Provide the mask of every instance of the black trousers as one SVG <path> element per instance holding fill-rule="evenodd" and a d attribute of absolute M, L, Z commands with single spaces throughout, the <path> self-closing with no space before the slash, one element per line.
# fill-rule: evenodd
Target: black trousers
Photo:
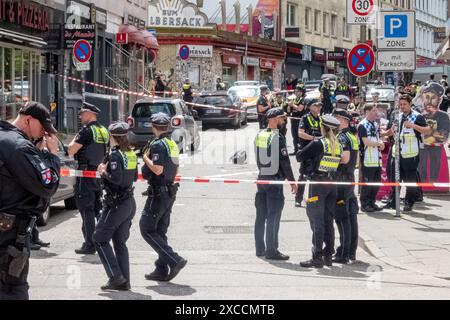
<path fill-rule="evenodd" d="M 403 182 L 418 182 L 418 176 L 417 171 L 419 164 L 419 157 L 410 158 L 406 159 L 400 158 L 400 180 Z M 406 190 L 405 203 L 409 205 L 414 205 L 420 193 L 419 189 L 416 187 L 407 187 Z M 395 199 L 395 193 L 394 193 L 390 200 L 390 204 L 394 207 L 396 206 Z M 395 161 L 393 157 L 393 162 Z"/>
<path fill-rule="evenodd" d="M 335 221 L 338 228 L 340 239 L 340 245 L 336 250 L 336 255 L 348 259 L 352 256 L 356 256 L 356 252 L 358 244 L 358 228 L 357 215 L 359 211 L 358 201 L 354 191 L 354 186 L 337 186 L 337 198 L 335 216 Z"/>
<path fill-rule="evenodd" d="M 373 207 L 376 203 L 376 197 L 379 190 L 379 186 L 362 186 L 360 196 L 361 208 Z M 362 182 L 381 182 L 381 167 L 366 167 L 363 165 L 361 170 L 362 176 Z"/>
<path fill-rule="evenodd" d="M 13 258 L 7 251 L 10 246 L 15 248 L 20 251 L 24 248 L 16 245 L 17 231 L 17 226 L 5 232 L 0 231 L 0 300 L 29 300 L 29 293 L 28 295 L 29 286 L 27 280 L 29 269 L 29 256 L 30 236 L 25 243 L 28 248 L 28 255 L 26 259 L 24 267 L 19 276 L 20 277 L 15 277 L 9 274 L 9 269 L 12 262 Z M 18 223 L 28 224 L 28 221 L 22 221 Z"/>
<path fill-rule="evenodd" d="M 291 132 L 293 140 L 294 148 L 295 153 L 297 153 L 299 149 L 300 141 L 299 134 L 298 136 L 299 126 L 300 120 L 295 119 L 291 119 Z"/>
<path fill-rule="evenodd" d="M 256 251 L 259 252 L 266 251 L 266 255 L 276 255 L 278 252 L 278 236 L 281 216 L 285 200 L 283 192 L 283 186 L 279 185 L 258 185 L 255 199 L 256 215 L 254 235 L 255 237 L 255 243 Z"/>
<path fill-rule="evenodd" d="M 306 185 L 304 184 L 300 184 L 299 183 L 298 188 L 295 198 L 295 201 L 300 203 L 303 201 L 305 189 L 306 189 Z M 307 181 L 307 178 L 305 173 L 304 172 L 304 168 L 303 170 L 304 165 L 302 162 L 300 165 L 299 175 L 298 182 Z"/>
<path fill-rule="evenodd" d="M 420 150 L 420 159 L 419 170 L 421 181 L 426 182 L 427 180 L 427 169 L 428 159 L 430 162 L 430 182 L 437 182 L 439 177 L 440 170 L 441 164 L 441 155 L 442 151 L 440 146 L 434 147 L 429 146 L 425 146 L 425 148 Z"/>
<path fill-rule="evenodd" d="M 99 216 L 102 208 L 101 200 L 102 194 L 102 190 L 97 180 L 88 178 L 77 178 L 75 189 L 76 195 L 76 203 L 81 215 L 83 224 L 82 227 L 82 231 L 84 239 L 83 248 L 88 249 L 94 249 L 95 245 L 92 239 L 95 230 L 96 220 Z"/>
<path fill-rule="evenodd" d="M 168 240 L 166 235 L 170 224 L 170 218 L 173 205 L 176 199 L 176 195 L 171 196 L 166 192 L 162 192 L 158 195 L 150 195 L 147 200 L 144 208 L 140 222 L 140 228 L 141 234 L 145 240 L 155 251 L 158 255 L 158 258 L 155 263 L 156 269 L 163 273 L 168 273 L 169 267 L 172 268 L 180 262 L 182 258 L 176 253 L 168 243 Z"/>
<path fill-rule="evenodd" d="M 130 282 L 129 252 L 126 243 L 130 235 L 130 229 L 132 224 L 132 220 L 136 212 L 136 203 L 134 197 L 129 198 L 121 201 L 115 206 L 105 205 L 104 209 L 95 230 L 93 237 L 94 243 L 102 263 L 109 278 L 118 278 L 123 276 Z M 111 239 L 113 244 L 114 251 L 110 244 Z"/>
<path fill-rule="evenodd" d="M 332 185 L 311 185 L 309 191 L 309 196 L 306 209 L 311 229 L 313 233 L 312 240 L 313 245 L 312 250 L 313 259 L 320 259 L 324 256 L 331 256 L 334 252 L 334 241 L 335 237 L 333 219 L 336 205 L 337 193 L 336 186 Z"/>

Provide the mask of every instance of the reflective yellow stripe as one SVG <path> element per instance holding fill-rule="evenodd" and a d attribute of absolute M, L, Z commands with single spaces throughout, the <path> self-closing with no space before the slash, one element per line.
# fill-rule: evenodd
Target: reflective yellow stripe
<path fill-rule="evenodd" d="M 308 115 L 307 118 L 309 123 L 312 128 L 320 128 L 322 125 L 322 121 L 321 117 L 319 117 L 319 121 L 317 121 L 310 115 Z"/>
<path fill-rule="evenodd" d="M 105 128 L 106 127 L 93 125 L 90 127 L 93 134 L 94 140 L 95 143 L 102 144 L 107 144 L 109 139 L 109 135 L 108 130 Z"/>
<path fill-rule="evenodd" d="M 353 134 L 349 132 L 346 132 L 346 135 L 349 139 L 351 143 L 351 149 L 354 151 L 358 151 L 359 149 L 359 142 L 356 136 Z"/>
<path fill-rule="evenodd" d="M 336 148 L 334 151 L 334 157 L 330 151 L 331 145 L 331 144 L 328 138 L 324 138 L 320 140 L 322 143 L 324 147 L 324 156 L 323 156 L 319 165 L 319 169 L 317 169 L 321 172 L 336 172 L 340 163 L 341 157 L 341 149 L 340 144 L 337 144 Z"/>
<path fill-rule="evenodd" d="M 256 139 L 256 145 L 258 148 L 267 149 L 268 149 L 272 142 L 273 136 L 275 135 L 271 132 L 267 131 L 261 131 L 258 135 Z"/>
<path fill-rule="evenodd" d="M 317 196 L 313 197 L 312 197 L 306 200 L 306 202 L 307 204 L 317 202 L 319 201 L 319 197 Z"/>
<path fill-rule="evenodd" d="M 187 84 L 184 84 L 183 87 L 184 90 L 188 90 L 190 87 L 191 89 L 191 85 Z"/>
<path fill-rule="evenodd" d="M 161 140 L 165 145 L 167 149 L 169 152 L 171 158 L 179 158 L 179 149 L 176 143 L 172 140 L 166 137 L 165 138 Z"/>
<path fill-rule="evenodd" d="M 124 162 L 124 168 L 127 170 L 133 170 L 137 169 L 137 158 L 136 154 L 132 151 L 123 152 L 119 150 L 119 152 Z"/>

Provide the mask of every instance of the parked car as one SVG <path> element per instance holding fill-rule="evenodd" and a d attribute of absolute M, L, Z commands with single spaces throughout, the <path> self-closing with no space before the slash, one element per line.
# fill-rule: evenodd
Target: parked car
<path fill-rule="evenodd" d="M 260 95 L 260 85 L 254 86 L 236 86 L 232 87 L 228 90 L 228 94 L 234 97 L 239 97 L 242 103 L 243 109 L 247 111 L 247 120 L 256 120 L 258 119 L 256 103 Z"/>
<path fill-rule="evenodd" d="M 242 105 L 241 100 L 238 96 L 233 96 L 224 91 L 220 91 L 216 92 L 204 92 L 195 98 L 194 103 L 217 107 L 217 109 L 211 108 L 203 108 L 199 107 L 197 110 L 198 114 L 198 120 L 202 121 L 203 125 L 210 124 L 230 124 L 235 128 L 241 128 L 242 126 L 247 124 L 247 115 Z"/>
<path fill-rule="evenodd" d="M 51 205 L 61 201 L 64 201 L 66 209 L 71 210 L 77 209 L 75 198 L 75 189 L 76 177 L 61 177 L 59 186 L 57 191 L 51 200 Z M 61 141 L 59 141 L 58 150 L 58 156 L 61 160 L 61 168 L 72 169 L 76 169 L 77 164 L 76 160 L 72 157 L 68 155 L 67 150 L 64 146 Z M 49 207 L 45 213 L 36 221 L 37 226 L 43 226 L 47 225 L 50 217 L 51 211 Z"/>
<path fill-rule="evenodd" d="M 379 102 L 382 103 L 389 103 L 392 109 L 395 105 L 395 88 L 394 86 L 386 85 L 382 85 L 380 86 L 369 86 L 366 95 L 366 101 L 369 102 L 373 102 L 372 94 L 375 92 L 379 93 Z"/>
<path fill-rule="evenodd" d="M 260 82 L 258 81 L 248 80 L 250 81 L 236 81 L 234 82 L 234 86 L 256 86 L 260 85 Z"/>
<path fill-rule="evenodd" d="M 194 151 L 198 149 L 200 142 L 199 128 L 195 120 L 198 116 L 197 111 L 192 109 L 186 105 L 184 101 L 180 99 L 160 98 L 145 98 L 136 102 L 133 108 L 132 112 L 127 121 L 130 126 L 130 130 L 128 135 L 131 145 L 140 150 L 145 147 L 148 142 L 154 140 L 154 135 L 152 132 L 151 116 L 156 113 L 162 112 L 172 117 L 172 123 L 170 131 L 172 137 L 177 144 L 181 152 Z"/>

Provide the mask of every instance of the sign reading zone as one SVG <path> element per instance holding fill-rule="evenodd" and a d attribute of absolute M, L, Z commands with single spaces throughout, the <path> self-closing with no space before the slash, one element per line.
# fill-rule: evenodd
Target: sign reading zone
<path fill-rule="evenodd" d="M 378 0 L 347 0 L 347 24 L 356 25 L 364 25 L 373 24 L 376 22 L 372 18 L 375 13 L 376 9 L 378 6 Z"/>

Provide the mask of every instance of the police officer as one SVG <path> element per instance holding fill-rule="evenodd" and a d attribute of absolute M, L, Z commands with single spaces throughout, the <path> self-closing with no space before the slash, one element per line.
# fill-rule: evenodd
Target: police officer
<path fill-rule="evenodd" d="M 353 185 L 337 185 L 337 198 L 335 214 L 335 220 L 340 236 L 340 245 L 337 249 L 333 262 L 346 264 L 351 260 L 356 260 L 356 252 L 358 245 L 358 228 L 357 215 L 359 211 L 359 207 L 358 202 Z M 353 118 L 349 112 L 343 109 L 336 109 L 333 116 L 340 122 L 339 131 L 337 138 L 342 146 L 344 152 L 349 152 L 350 158 L 348 164 L 339 164 L 337 177 L 343 182 L 355 182 L 355 170 L 359 154 L 359 144 L 357 136 L 350 130 L 350 124 Z"/>
<path fill-rule="evenodd" d="M 344 95 L 338 95 L 340 96 L 336 96 L 336 109 L 342 109 L 347 110 L 349 107 L 350 101 L 349 97 L 348 97 Z M 326 112 L 323 113 L 326 114 Z"/>
<path fill-rule="evenodd" d="M 155 263 L 156 268 L 152 273 L 145 275 L 146 280 L 163 281 L 171 281 L 185 266 L 188 261 L 181 257 L 169 246 L 166 235 L 170 222 L 170 217 L 173 205 L 176 199 L 176 195 L 178 188 L 178 184 L 174 184 L 179 165 L 179 150 L 177 145 L 170 137 L 169 129 L 170 123 L 170 117 L 163 113 L 156 113 L 151 117 L 152 125 L 152 130 L 156 138 L 150 145 L 149 150 L 143 157 L 145 164 L 142 169 L 143 176 L 148 182 L 149 186 L 148 193 L 149 195 L 144 208 L 140 222 L 140 230 L 143 237 L 146 241 L 158 254 L 158 258 Z"/>
<path fill-rule="evenodd" d="M 108 150 L 109 137 L 108 130 L 97 121 L 97 117 L 100 111 L 96 106 L 85 102 L 82 106 L 80 112 L 80 119 L 83 127 L 68 146 L 68 151 L 69 155 L 74 155 L 78 162 L 78 170 L 96 171 L 99 165 L 104 159 Z M 98 218 L 101 208 L 102 187 L 97 179 L 87 178 L 77 178 L 75 189 L 77 206 L 80 211 L 83 223 L 82 230 L 84 242 L 80 248 L 75 250 L 75 254 L 81 254 L 88 255 L 96 252 L 92 238 L 95 228 L 96 218 Z"/>
<path fill-rule="evenodd" d="M 273 108 L 268 111 L 266 115 L 268 119 L 268 128 L 260 131 L 255 140 L 255 149 L 259 171 L 258 180 L 279 181 L 295 181 L 287 150 L 285 138 L 279 132 L 286 120 L 286 115 L 282 108 Z M 258 184 L 255 200 L 256 213 L 255 230 L 255 238 L 256 256 L 260 257 L 264 256 L 270 260 L 287 260 L 290 258 L 278 251 L 278 233 L 281 216 L 284 205 L 283 185 L 274 185 Z M 297 184 L 291 184 L 292 192 L 295 194 L 297 190 Z"/>
<path fill-rule="evenodd" d="M 272 100 L 272 108 L 282 108 L 285 113 L 287 113 L 288 103 L 288 102 L 284 100 L 283 95 L 283 94 L 280 89 L 276 90 L 275 91 L 275 96 Z M 286 136 L 287 132 L 287 124 L 285 123 L 280 131 L 280 133 L 284 136 Z"/>
<path fill-rule="evenodd" d="M 385 149 L 385 144 L 380 139 L 379 125 L 376 123 L 377 115 L 376 107 L 372 104 L 366 104 L 364 107 L 365 118 L 358 124 L 358 133 L 361 157 L 361 180 L 364 182 L 381 182 L 381 168 L 382 164 L 381 159 L 381 151 Z M 362 186 L 360 195 L 361 209 L 364 212 L 373 212 L 383 210 L 376 203 L 376 198 L 379 188 L 376 186 Z"/>
<path fill-rule="evenodd" d="M 306 210 L 313 234 L 312 241 L 313 245 L 312 252 L 312 259 L 300 263 L 300 266 L 306 268 L 323 268 L 324 264 L 327 266 L 332 266 L 332 256 L 334 252 L 334 232 L 333 217 L 337 196 L 336 184 L 314 184 L 310 186 Z M 340 163 L 348 163 L 349 159 L 348 151 L 344 152 L 336 136 L 339 125 L 339 121 L 330 115 L 323 115 L 322 120 L 323 125 L 322 130 L 323 139 L 310 143 L 297 154 L 297 160 L 300 162 L 309 161 L 306 170 L 309 179 L 313 181 L 336 181 L 337 177 L 337 170 Z M 325 248 L 322 247 L 325 242 Z"/>
<path fill-rule="evenodd" d="M 300 122 L 298 136 L 299 134 L 300 146 L 302 150 L 305 147 L 310 143 L 315 140 L 317 140 L 322 137 L 322 120 L 320 115 L 321 113 L 322 104 L 319 100 L 315 99 L 305 100 L 309 113 L 303 116 Z M 300 207 L 304 197 L 305 185 L 299 185 L 297 195 L 296 193 L 295 206 Z M 301 164 L 300 168 L 300 172 L 299 181 L 306 181 L 306 164 Z"/>
<path fill-rule="evenodd" d="M 400 177 L 403 182 L 417 182 L 417 171 L 419 164 L 419 152 L 422 134 L 429 134 L 431 130 L 427 125 L 425 118 L 419 113 L 411 109 L 412 97 L 406 94 L 401 96 L 399 102 L 400 115 L 389 122 L 388 130 L 382 134 L 389 137 L 399 133 L 400 151 Z M 405 201 L 404 212 L 411 212 L 414 204 L 418 196 L 418 191 L 416 187 L 407 187 Z M 395 198 L 392 191 L 390 201 L 385 208 L 396 209 Z M 396 151 L 396 147 L 394 143 L 392 150 L 392 158 L 394 162 Z"/>
<path fill-rule="evenodd" d="M 294 152 L 289 155 L 294 155 L 298 152 L 300 145 L 300 139 L 298 133 L 298 131 L 300 120 L 307 112 L 305 101 L 305 89 L 303 83 L 296 86 L 294 93 L 295 97 L 294 104 L 290 114 L 288 114 L 291 118 L 291 132 L 293 140 L 294 148 Z"/>
<path fill-rule="evenodd" d="M 445 73 L 444 75 L 443 73 L 442 78 L 440 81 L 440 84 L 445 88 L 443 89 L 448 89 L 449 87 L 448 83 L 447 81 L 448 77 Z"/>
<path fill-rule="evenodd" d="M 0 261 L 0 300 L 29 300 L 27 279 L 29 268 L 29 250 L 31 231 L 37 218 L 47 210 L 51 199 L 59 185 L 60 160 L 57 156 L 58 146 L 58 141 L 55 135 L 56 131 L 53 127 L 49 111 L 42 104 L 35 102 L 29 102 L 22 107 L 17 118 L 11 123 L 0 120 Z"/>
<path fill-rule="evenodd" d="M 336 89 L 335 92 L 335 96 L 344 95 L 348 97 L 349 98 L 351 98 L 351 91 L 344 78 L 341 78 L 339 85 Z"/>
<path fill-rule="evenodd" d="M 189 78 L 186 78 L 184 82 L 182 87 L 183 95 L 183 101 L 191 103 L 193 100 L 193 93 Z"/>
<path fill-rule="evenodd" d="M 217 91 L 221 91 L 226 90 L 226 86 L 224 82 L 223 82 L 221 78 L 217 78 L 216 83 L 216 89 Z"/>
<path fill-rule="evenodd" d="M 321 85 L 320 89 L 322 104 L 323 104 L 322 111 L 324 114 L 328 114 L 332 113 L 333 109 L 332 100 L 331 102 L 332 91 L 328 77 L 326 80 L 325 78 L 323 82 Z"/>
<path fill-rule="evenodd" d="M 133 184 L 137 179 L 137 156 L 131 149 L 127 136 L 129 125 L 123 122 L 118 122 L 110 125 L 108 129 L 111 136 L 110 144 L 113 151 L 98 168 L 106 194 L 104 200 L 102 213 L 94 232 L 93 239 L 98 253 L 109 279 L 108 283 L 100 288 L 103 290 L 130 290 L 129 252 L 126 243 L 129 237 L 131 224 L 136 211 L 136 203 L 133 194 Z M 114 252 L 110 244 L 111 239 L 113 243 Z"/>
<path fill-rule="evenodd" d="M 271 102 L 268 98 L 269 92 L 270 94 L 269 89 L 266 85 L 260 87 L 260 95 L 257 101 L 257 110 L 258 116 L 259 128 L 262 129 L 266 128 L 267 124 L 266 113 L 271 107 Z"/>

